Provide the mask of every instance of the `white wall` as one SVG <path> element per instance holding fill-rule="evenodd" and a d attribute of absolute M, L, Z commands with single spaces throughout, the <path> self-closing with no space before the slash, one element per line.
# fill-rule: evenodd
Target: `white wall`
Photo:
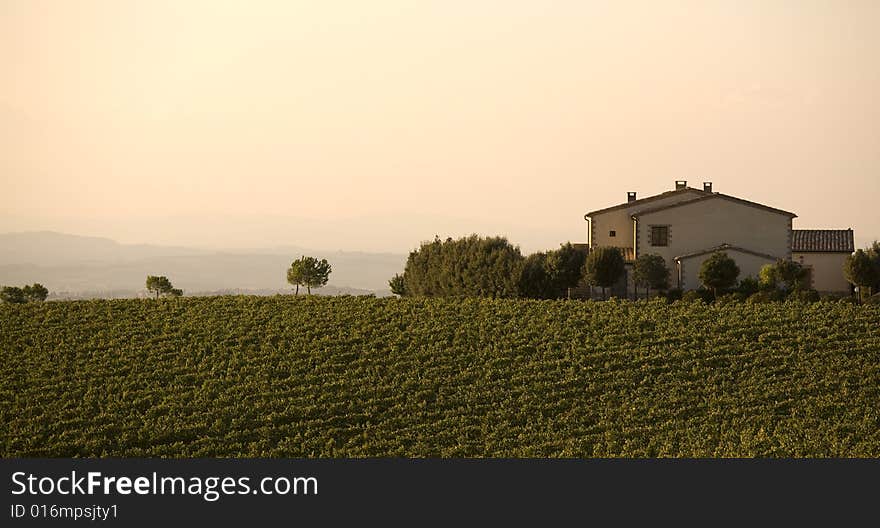
<path fill-rule="evenodd" d="M 592 217 L 592 230 L 593 236 L 592 247 L 606 246 L 619 247 L 633 247 L 633 222 L 631 215 L 637 211 L 672 204 L 702 196 L 702 192 L 692 189 L 687 192 L 683 192 L 633 206 L 600 213 Z M 608 236 L 611 230 L 617 231 L 615 237 Z"/>
<path fill-rule="evenodd" d="M 681 260 L 677 268 L 673 268 L 673 284 L 679 279 L 677 287 L 687 290 L 700 288 L 699 272 L 704 261 L 710 257 L 712 252 Z M 740 270 L 738 281 L 750 276 L 757 279 L 761 268 L 767 264 L 772 264 L 775 260 L 729 249 L 724 251 L 727 255 L 735 260 Z"/>
<path fill-rule="evenodd" d="M 821 292 L 850 294 L 850 285 L 846 280 L 843 274 L 843 266 L 848 253 L 793 253 L 792 257 L 794 261 L 812 268 L 813 288 Z"/>
<path fill-rule="evenodd" d="M 638 255 L 649 254 L 659 254 L 665 258 L 670 269 L 674 269 L 674 257 L 718 246 L 725 243 L 779 258 L 788 258 L 790 253 L 791 218 L 785 215 L 720 198 L 714 198 L 639 216 L 638 225 Z M 650 245 L 651 225 L 669 225 L 669 245 L 664 247 Z"/>

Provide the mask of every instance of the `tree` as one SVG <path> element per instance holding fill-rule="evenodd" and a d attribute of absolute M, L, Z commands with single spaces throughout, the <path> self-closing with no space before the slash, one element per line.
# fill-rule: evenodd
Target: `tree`
<path fill-rule="evenodd" d="M 295 286 L 295 295 L 298 295 L 299 287 L 304 284 L 305 277 L 304 264 L 302 259 L 292 261 L 290 268 L 287 271 L 287 279 L 288 283 Z"/>
<path fill-rule="evenodd" d="M 397 295 L 402 297 L 406 295 L 405 281 L 403 275 L 399 274 L 395 274 L 389 281 L 389 286 L 393 294 Z"/>
<path fill-rule="evenodd" d="M 326 259 L 319 260 L 314 257 L 310 257 L 302 256 L 300 259 L 293 261 L 287 272 L 287 279 L 290 284 L 295 285 L 297 294 L 300 286 L 305 286 L 309 295 L 312 287 L 323 287 L 328 281 L 332 268 Z"/>
<path fill-rule="evenodd" d="M 759 280 L 751 276 L 747 276 L 740 281 L 737 289 L 743 296 L 748 297 L 760 291 L 761 289 L 761 284 Z"/>
<path fill-rule="evenodd" d="M 718 290 L 723 290 L 728 289 L 736 285 L 740 270 L 735 261 L 724 252 L 715 252 L 708 258 L 703 263 L 700 270 L 699 278 L 702 283 L 707 289 L 711 289 L 715 298 L 718 298 Z"/>
<path fill-rule="evenodd" d="M 24 296 L 25 296 L 28 302 L 43 302 L 48 296 L 49 291 L 46 287 L 39 283 L 34 283 L 33 285 L 25 286 L 22 288 Z"/>
<path fill-rule="evenodd" d="M 876 284 L 880 280 L 878 268 L 867 251 L 859 249 L 854 254 L 847 256 L 843 269 L 844 275 L 848 281 L 859 288 L 859 301 L 861 302 L 863 295 L 863 290 Z"/>
<path fill-rule="evenodd" d="M 31 285 L 27 285 L 23 287 L 13 287 L 9 286 L 3 287 L 0 291 L 0 300 L 7 303 L 17 304 L 21 304 L 29 302 L 43 302 L 48 296 L 49 291 L 46 287 L 38 283 Z"/>
<path fill-rule="evenodd" d="M 635 283 L 645 286 L 646 290 L 646 297 L 650 297 L 650 289 L 659 290 L 664 290 L 668 289 L 669 285 L 670 272 L 663 257 L 655 254 L 650 254 L 646 255 L 640 255 L 635 261 L 633 265 L 633 279 Z"/>
<path fill-rule="evenodd" d="M 584 267 L 588 252 L 584 249 L 580 249 L 569 243 L 564 243 L 558 249 L 547 254 L 546 262 L 552 290 L 552 298 L 563 298 L 567 296 L 567 289 L 578 286 L 582 279 Z"/>
<path fill-rule="evenodd" d="M 581 280 L 583 267 L 587 256 L 587 252 L 574 246 L 570 243 L 561 244 L 559 249 L 547 252 L 541 252 L 530 255 L 524 260 L 519 280 L 519 290 L 522 297 L 545 299 L 557 299 L 566 297 L 569 288 L 577 286 Z"/>
<path fill-rule="evenodd" d="M 759 273 L 759 281 L 762 287 L 766 289 L 776 289 L 780 287 L 788 292 L 807 288 L 808 271 L 803 266 L 796 262 L 785 259 L 779 259 L 776 263 L 763 265 Z"/>
<path fill-rule="evenodd" d="M 404 273 L 405 292 L 409 296 L 452 297 L 488 297 L 492 298 L 515 297 L 519 296 L 519 283 L 523 262 L 519 248 L 512 245 L 503 237 L 483 237 L 472 235 L 456 240 L 448 238 L 444 241 L 437 237 L 432 241 L 424 243 L 408 257 Z"/>
<path fill-rule="evenodd" d="M 871 287 L 871 293 L 875 294 L 880 291 L 880 241 L 874 241 L 871 246 L 866 252 L 873 262 L 876 272 L 875 283 Z"/>
<path fill-rule="evenodd" d="M 760 268 L 758 280 L 760 287 L 765 290 L 774 290 L 779 289 L 779 277 L 776 268 L 774 264 L 766 264 Z"/>
<path fill-rule="evenodd" d="M 171 297 L 180 297 L 183 295 L 183 291 L 180 289 L 176 288 L 172 288 L 168 293 Z"/>
<path fill-rule="evenodd" d="M 527 298 L 540 299 L 547 299 L 553 297 L 553 283 L 548 267 L 547 256 L 547 252 L 539 252 L 530 255 L 524 259 L 521 269 L 518 285 L 519 296 Z"/>
<path fill-rule="evenodd" d="M 158 299 L 160 295 L 166 295 L 171 293 L 174 288 L 168 278 L 164 276 L 148 276 L 146 280 L 146 288 L 150 293 L 155 293 L 156 299 Z"/>
<path fill-rule="evenodd" d="M 625 270 L 625 263 L 623 255 L 619 248 L 611 247 L 597 247 L 587 256 L 584 267 L 584 278 L 591 285 L 602 287 L 603 301 L 606 296 L 606 288 L 614 285 L 622 276 Z"/>
<path fill-rule="evenodd" d="M 17 304 L 22 304 L 27 302 L 27 298 L 22 288 L 10 286 L 4 286 L 0 292 L 0 298 L 4 303 Z"/>

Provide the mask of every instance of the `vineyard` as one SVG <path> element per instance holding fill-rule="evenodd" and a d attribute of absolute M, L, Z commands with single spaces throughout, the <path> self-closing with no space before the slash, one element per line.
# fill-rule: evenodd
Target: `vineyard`
<path fill-rule="evenodd" d="M 276 296 L 56 302 L 0 307 L 0 456 L 310 457 L 557 457 L 880 456 L 880 306 L 858 306 L 836 302 L 745 304 L 489 300 L 396 299 Z"/>

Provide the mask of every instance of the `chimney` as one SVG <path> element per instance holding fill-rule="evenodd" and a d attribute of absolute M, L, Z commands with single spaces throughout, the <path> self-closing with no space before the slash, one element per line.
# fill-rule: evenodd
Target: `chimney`
<path fill-rule="evenodd" d="M 628 202 L 632 202 L 636 201 L 637 198 L 635 197 L 637 196 L 636 192 L 628 192 L 627 195 L 627 200 Z"/>
<path fill-rule="evenodd" d="M 704 192 L 712 193 L 712 182 L 703 182 L 703 188 Z"/>
<path fill-rule="evenodd" d="M 687 181 L 685 180 L 678 180 L 676 181 L 675 182 L 675 189 L 678 190 L 687 188 Z"/>

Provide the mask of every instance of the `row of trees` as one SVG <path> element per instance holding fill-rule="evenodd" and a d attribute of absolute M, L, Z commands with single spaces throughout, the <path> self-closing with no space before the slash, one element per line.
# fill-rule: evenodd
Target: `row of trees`
<path fill-rule="evenodd" d="M 762 266 L 757 280 L 748 277 L 739 282 L 740 269 L 734 259 L 721 250 L 712 254 L 701 265 L 699 279 L 704 288 L 712 292 L 714 299 L 723 293 L 737 289 L 739 293 L 749 295 L 760 292 L 779 292 L 783 295 L 811 290 L 808 270 L 795 261 L 780 258 L 777 262 Z M 859 250 L 847 257 L 843 270 L 844 275 L 850 283 L 859 286 L 860 300 L 867 294 L 880 292 L 880 243 L 875 242 L 868 250 Z M 598 248 L 587 258 L 585 276 L 588 283 L 603 287 L 604 298 L 604 288 L 614 284 L 622 277 L 624 268 L 623 257 L 616 248 Z M 633 280 L 638 285 L 644 285 L 657 290 L 668 289 L 669 272 L 662 257 L 658 255 L 641 255 L 633 264 Z"/>
<path fill-rule="evenodd" d="M 410 253 L 403 274 L 396 275 L 388 282 L 392 292 L 400 296 L 503 297 L 519 297 L 543 299 L 558 299 L 566 296 L 568 289 L 584 284 L 601 288 L 604 299 L 606 290 L 621 281 L 625 272 L 624 255 L 618 247 L 598 247 L 589 253 L 571 244 L 564 244 L 558 250 L 536 253 L 525 257 L 503 237 L 484 238 L 472 235 L 458 240 L 436 238 Z M 709 256 L 701 265 L 699 279 L 703 287 L 713 298 L 735 290 L 747 296 L 759 292 L 779 291 L 782 295 L 810 290 L 807 270 L 797 262 L 783 259 L 763 267 L 757 279 L 748 277 L 739 282 L 740 269 L 733 258 L 722 250 Z M 843 271 L 847 279 L 862 290 L 880 291 L 880 244 L 876 243 L 867 251 L 860 250 L 848 258 Z M 670 285 L 670 271 L 660 254 L 640 255 L 633 263 L 632 278 L 637 288 L 644 288 L 646 296 L 668 290 Z"/>
<path fill-rule="evenodd" d="M 313 257 L 302 256 L 301 258 L 293 261 L 287 272 L 287 281 L 295 287 L 295 294 L 298 294 L 300 286 L 304 286 L 310 295 L 312 288 L 324 286 L 328 281 L 332 268 L 325 258 L 320 260 Z M 158 300 L 161 296 L 176 297 L 182 296 L 182 290 L 174 288 L 170 280 L 165 276 L 155 276 L 149 275 L 146 280 L 146 290 Z"/>
<path fill-rule="evenodd" d="M 423 243 L 419 249 L 410 253 L 403 274 L 396 275 L 388 282 L 393 294 L 405 296 L 482 297 L 502 298 L 507 297 L 526 297 L 544 299 L 552 299 L 564 297 L 570 287 L 576 286 L 582 278 L 582 271 L 587 255 L 585 251 L 570 244 L 562 245 L 558 250 L 537 253 L 524 257 L 518 248 L 502 237 L 482 237 L 473 235 L 456 240 L 450 238 Z"/>
<path fill-rule="evenodd" d="M 23 304 L 29 302 L 43 302 L 48 296 L 49 292 L 46 287 L 38 283 L 32 285 L 28 285 L 21 287 L 9 286 L 5 286 L 0 289 L 0 298 L 4 303 L 19 304 Z"/>
<path fill-rule="evenodd" d="M 601 288 L 605 299 L 606 289 L 618 283 L 625 274 L 624 255 L 618 247 L 599 247 L 590 252 L 566 242 L 556 251 L 539 252 L 526 257 L 503 237 L 482 237 L 472 235 L 461 239 L 440 241 L 439 236 L 409 254 L 403 275 L 397 274 L 389 282 L 392 293 L 403 296 L 500 297 L 518 297 L 542 299 L 557 299 L 565 297 L 569 289 L 584 284 Z M 715 297 L 736 288 L 747 296 L 760 290 L 790 292 L 809 289 L 807 270 L 796 262 L 782 259 L 761 269 L 758 280 L 747 278 L 738 283 L 740 270 L 735 261 L 723 252 L 716 252 L 703 262 L 699 274 L 700 283 Z M 880 243 L 875 242 L 870 249 L 857 251 L 847 258 L 843 271 L 848 281 L 859 287 L 860 297 L 880 291 Z M 645 288 L 646 297 L 650 297 L 651 291 L 661 292 L 669 289 L 670 272 L 663 258 L 657 254 L 640 255 L 633 263 L 632 276 L 635 286 Z M 311 288 L 327 285 L 332 268 L 327 260 L 303 256 L 293 262 L 287 272 L 287 281 L 295 287 L 295 295 L 303 285 L 311 295 Z M 48 290 L 39 283 L 22 287 L 4 286 L 0 292 L 0 300 L 7 303 L 39 302 L 47 298 Z M 146 288 L 157 299 L 161 296 L 179 297 L 184 293 L 173 286 L 167 276 L 150 276 L 146 280 Z"/>
<path fill-rule="evenodd" d="M 624 257 L 618 248 L 598 248 L 588 254 L 586 250 L 566 242 L 558 250 L 535 253 L 524 258 L 518 247 L 512 245 L 503 237 L 482 237 L 472 235 L 456 240 L 450 238 L 423 243 L 419 249 L 410 253 L 403 274 L 396 275 L 388 282 L 393 294 L 404 296 L 491 297 L 519 297 L 541 299 L 557 299 L 566 297 L 569 289 L 587 283 L 605 289 L 614 285 L 624 274 Z M 648 292 L 667 289 L 670 274 L 662 257 L 655 255 L 644 255 L 634 263 L 634 277 L 637 284 Z"/>
<path fill-rule="evenodd" d="M 613 247 L 599 247 L 590 253 L 585 262 L 583 277 L 586 284 L 601 287 L 603 299 L 606 295 L 606 289 L 613 286 L 622 279 L 625 271 L 625 262 L 623 254 L 620 249 Z M 650 297 L 651 290 L 658 291 L 668 290 L 669 286 L 670 273 L 665 261 L 660 255 L 652 254 L 646 254 L 638 257 L 633 263 L 633 281 L 636 287 L 645 287 L 646 296 Z"/>

